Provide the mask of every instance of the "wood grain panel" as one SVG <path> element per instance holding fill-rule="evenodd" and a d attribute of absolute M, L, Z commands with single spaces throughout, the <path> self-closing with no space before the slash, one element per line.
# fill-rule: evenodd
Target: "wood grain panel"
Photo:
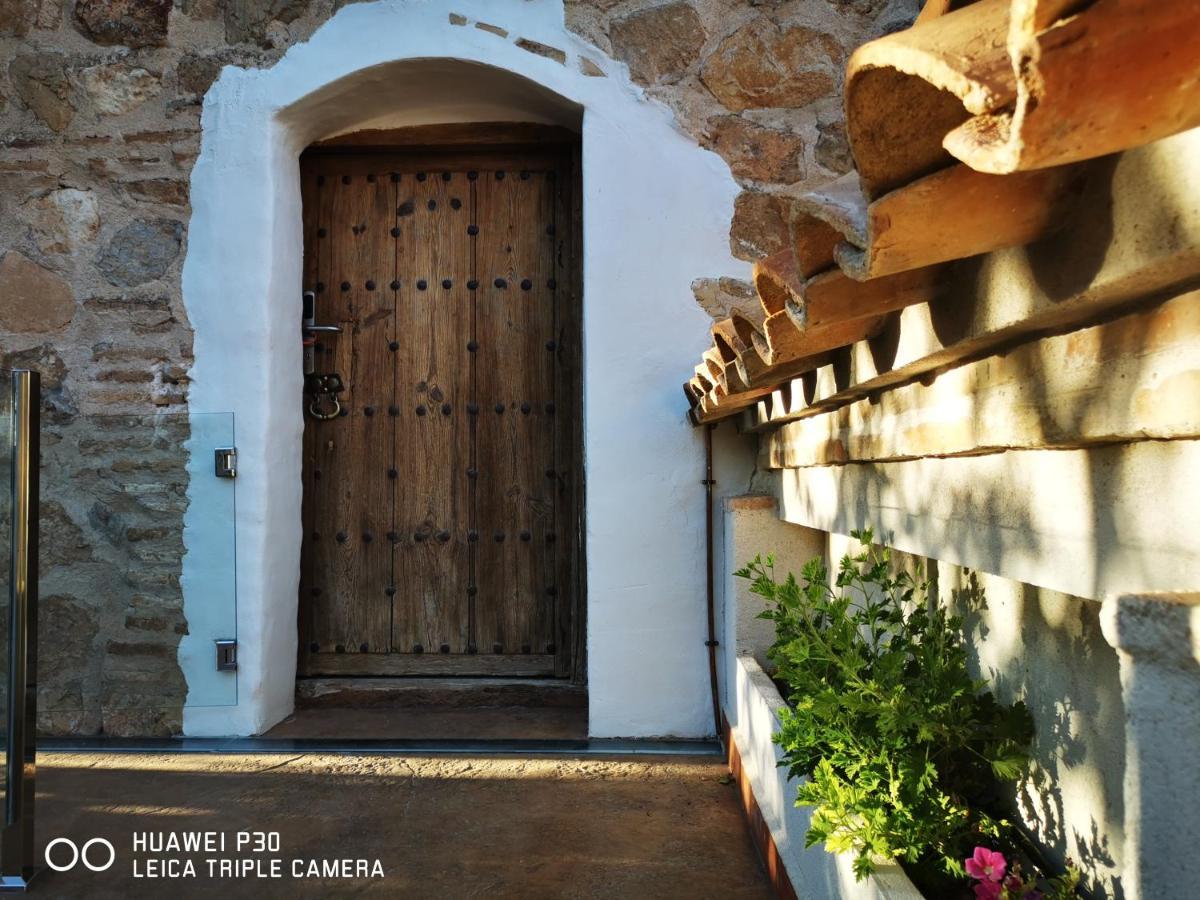
<path fill-rule="evenodd" d="M 331 653 L 321 653 L 311 657 L 308 674 L 326 676 L 366 675 L 386 677 L 390 676 L 515 677 L 545 677 L 554 673 L 554 657 L 546 654 L 514 655 L 479 655 L 428 653 L 418 654 L 406 653 L 355 655 Z"/>
<path fill-rule="evenodd" d="M 555 675 L 583 683 L 586 679 L 586 641 L 584 629 L 583 550 L 581 516 L 584 488 L 582 393 L 582 195 L 580 147 L 576 146 L 570 154 L 564 154 L 557 173 L 555 205 L 554 274 L 556 285 L 553 294 L 558 351 L 556 355 L 555 390 L 557 407 L 554 450 L 557 476 L 554 523 L 556 567 L 557 602 L 555 612 Z"/>
<path fill-rule="evenodd" d="M 448 644 L 451 653 L 467 653 L 469 640 L 468 615 L 470 500 L 468 470 L 471 466 L 470 378 L 473 299 L 468 284 L 472 272 L 471 215 L 473 185 L 464 171 L 402 173 L 395 216 L 400 283 L 398 313 L 396 452 L 396 592 L 393 604 L 392 650 L 412 653 L 416 647 L 431 651 Z"/>
<path fill-rule="evenodd" d="M 336 540 L 345 485 L 338 474 L 351 457 L 349 444 L 353 430 L 349 416 L 323 421 L 305 416 L 305 568 L 302 595 L 306 638 L 302 649 L 310 653 L 346 648 L 347 634 L 337 622 L 340 612 L 340 578 L 343 550 Z M 316 186 L 315 239 L 307 245 L 316 261 L 317 277 L 315 284 L 317 321 L 322 324 L 338 324 L 347 329 L 353 321 L 347 292 L 342 292 L 335 268 L 335 258 L 342 259 L 346 253 L 334 250 L 342 230 L 335 226 L 335 215 L 345 215 L 345 201 L 335 204 L 341 177 L 313 168 L 312 180 Z M 322 336 L 315 363 L 318 373 L 338 372 L 347 382 L 353 359 L 353 334 L 348 330 L 342 334 Z"/>
<path fill-rule="evenodd" d="M 301 666 L 315 639 L 312 620 L 313 604 L 325 587 L 317 579 L 317 559 L 320 554 L 312 536 L 318 501 L 318 489 L 323 486 L 314 474 L 318 471 L 317 458 L 316 423 L 305 414 L 302 447 L 303 528 L 298 626 Z M 304 246 L 303 279 L 304 290 L 316 290 L 321 278 L 325 277 L 320 260 L 322 249 L 327 248 L 327 242 L 318 239 L 323 184 L 319 185 L 316 167 L 310 165 L 302 167 L 301 180 L 303 215 L 302 221 Z M 320 341 L 313 346 L 318 368 L 322 363 L 327 341 Z M 316 299 L 318 303 L 324 299 L 322 290 Z M 302 402 L 307 405 L 309 398 L 305 397 Z M 329 267 L 326 257 L 325 270 Z"/>
<path fill-rule="evenodd" d="M 480 533 L 475 611 L 478 647 L 481 652 L 521 653 L 542 652 L 554 642 L 551 585 L 554 545 L 546 542 L 553 529 L 555 472 L 553 431 L 555 416 L 553 373 L 557 338 L 554 325 L 553 291 L 547 285 L 552 276 L 553 184 L 546 172 L 481 171 L 477 189 L 479 227 L 477 257 L 480 285 L 477 308 L 479 424 L 477 454 L 479 460 L 478 509 Z"/>
<path fill-rule="evenodd" d="M 581 371 L 578 188 L 568 152 L 508 149 L 309 154 L 301 161 L 305 217 L 305 289 L 318 289 L 318 322 L 343 325 L 344 335 L 323 338 L 316 370 L 343 375 L 345 415 L 327 422 L 305 417 L 305 534 L 301 586 L 301 671 L 305 674 L 555 675 L 583 680 L 580 504 L 583 488 L 579 402 Z"/>
<path fill-rule="evenodd" d="M 347 653 L 388 650 L 392 614 L 386 592 L 392 581 L 391 560 L 386 539 L 392 517 L 391 500 L 385 465 L 391 442 L 389 422 L 383 414 L 391 400 L 393 359 L 387 347 L 395 331 L 393 299 L 387 288 L 395 269 L 394 243 L 386 225 L 394 191 L 389 179 L 370 175 L 327 177 L 326 186 L 332 186 L 332 217 L 329 229 L 332 280 L 336 288 L 336 310 L 328 311 L 343 327 L 336 368 L 346 383 L 341 402 L 345 413 L 325 479 L 335 486 L 335 504 L 331 523 L 336 579 L 328 592 L 327 619 L 319 633 L 328 635 Z"/>

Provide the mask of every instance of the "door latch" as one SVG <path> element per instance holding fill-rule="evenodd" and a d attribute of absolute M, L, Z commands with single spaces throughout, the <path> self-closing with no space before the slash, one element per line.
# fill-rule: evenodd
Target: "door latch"
<path fill-rule="evenodd" d="M 216 649 L 216 671 L 233 671 L 238 668 L 237 657 L 237 641 L 233 639 L 216 639 L 215 643 Z"/>
<path fill-rule="evenodd" d="M 214 450 L 215 475 L 219 478 L 235 479 L 237 474 L 237 448 L 229 448 L 218 448 Z"/>

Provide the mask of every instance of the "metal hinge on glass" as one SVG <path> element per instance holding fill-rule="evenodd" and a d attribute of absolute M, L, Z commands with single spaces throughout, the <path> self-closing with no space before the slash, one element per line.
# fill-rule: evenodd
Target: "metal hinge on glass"
<path fill-rule="evenodd" d="M 232 479 L 237 476 L 237 449 L 232 448 L 218 448 L 214 450 L 215 472 L 216 477 Z"/>
<path fill-rule="evenodd" d="M 216 639 L 215 643 L 216 647 L 216 671 L 232 671 L 238 669 L 237 658 L 237 641 L 233 639 Z"/>

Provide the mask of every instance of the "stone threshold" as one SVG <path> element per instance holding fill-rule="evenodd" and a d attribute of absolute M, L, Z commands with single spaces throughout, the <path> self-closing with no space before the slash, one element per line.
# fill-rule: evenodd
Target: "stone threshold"
<path fill-rule="evenodd" d="M 114 753 L 201 753 L 234 755 L 264 753 L 374 755 L 402 756 L 407 755 L 557 756 L 569 757 L 657 756 L 708 757 L 723 755 L 720 744 L 710 740 L 666 739 L 631 739 L 615 738 L 575 740 L 370 740 L 237 738 L 122 738 L 95 737 L 91 738 L 39 738 L 37 749 L 39 753 L 109 752 Z"/>
<path fill-rule="evenodd" d="M 512 706 L 537 707 L 583 707 L 587 705 L 587 687 L 559 679 L 503 678 L 369 677 L 338 677 L 334 678 L 300 678 L 296 684 L 296 705 L 298 709 L 338 707 L 343 708 L 394 708 L 435 707 L 448 708 Z"/>

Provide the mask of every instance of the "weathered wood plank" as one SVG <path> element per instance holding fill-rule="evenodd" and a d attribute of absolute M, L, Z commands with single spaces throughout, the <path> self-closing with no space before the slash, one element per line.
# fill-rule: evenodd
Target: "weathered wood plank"
<path fill-rule="evenodd" d="M 354 151 L 376 148 L 386 152 L 392 152 L 399 148 L 444 148 L 450 146 L 478 147 L 483 145 L 528 144 L 544 146 L 549 143 L 571 144 L 579 139 L 577 133 L 561 126 L 536 123 L 512 122 L 493 122 L 489 123 L 450 123 L 401 127 L 392 129 L 366 129 L 339 135 L 317 142 L 309 149 L 327 151 L 334 149 L 346 149 Z"/>
<path fill-rule="evenodd" d="M 582 325 L 583 304 L 582 267 L 583 232 L 582 213 L 581 149 L 577 143 L 569 153 L 564 153 L 557 169 L 553 251 L 555 327 L 559 346 L 555 374 L 555 402 L 557 406 L 554 457 L 555 476 L 554 527 L 557 597 L 555 616 L 555 674 L 581 684 L 586 680 L 586 586 L 583 574 L 583 523 L 581 514 L 584 493 L 582 387 L 583 368 Z"/>
<path fill-rule="evenodd" d="M 381 676 L 438 675 L 463 677 L 478 676 L 541 677 L 554 674 L 554 656 L 547 654 L 514 655 L 444 654 L 435 652 L 419 654 L 379 654 L 357 655 L 330 653 L 321 653 L 310 656 L 308 674 L 316 676 L 369 675 Z"/>
<path fill-rule="evenodd" d="M 1012 350 L 942 372 L 932 381 L 903 385 L 828 412 L 787 424 L 766 436 L 768 465 L 774 468 L 968 454 L 1005 449 L 1069 448 L 1124 440 L 1200 438 L 1200 292 L 1188 293 L 1146 310 L 1088 328 L 1023 344 Z"/>
<path fill-rule="evenodd" d="M 545 540 L 554 522 L 553 481 L 545 473 L 554 466 L 554 373 L 557 347 L 554 323 L 553 291 L 546 286 L 553 273 L 552 245 L 544 231 L 553 220 L 553 188 L 545 171 L 531 172 L 524 178 L 515 170 L 480 171 L 477 187 L 480 232 L 477 241 L 479 286 L 477 316 L 479 340 L 478 506 L 480 531 L 475 616 L 479 652 L 521 653 L 526 647 L 541 652 L 554 643 L 552 605 L 545 601 L 554 585 L 547 585 L 547 554 L 552 556 L 556 545 Z"/>
<path fill-rule="evenodd" d="M 803 329 L 797 328 L 792 314 L 785 310 L 773 315 L 766 320 L 763 333 L 754 333 L 753 339 L 758 355 L 768 364 L 768 369 L 758 376 L 757 383 L 762 383 L 771 377 L 770 369 L 803 358 L 811 358 L 873 336 L 881 329 L 884 319 L 877 315 L 834 321 L 822 326 L 810 326 Z M 751 385 L 757 384 L 752 378 Z"/>
<path fill-rule="evenodd" d="M 397 449 L 392 483 L 397 511 L 393 539 L 396 572 L 391 649 L 406 654 L 419 645 L 425 650 L 448 643 L 453 654 L 466 652 L 469 639 L 468 599 L 470 506 L 468 470 L 471 466 L 471 429 L 467 406 L 471 398 L 469 338 L 473 314 L 471 293 L 472 249 L 467 229 L 471 221 L 472 186 L 464 171 L 433 171 L 401 174 L 394 211 L 388 220 L 398 230 L 399 288 L 396 292 L 400 345 L 394 355 L 397 363 L 396 416 L 392 418 Z"/>
<path fill-rule="evenodd" d="M 817 329 L 853 319 L 878 316 L 933 299 L 937 295 L 943 279 L 939 267 L 925 267 L 862 282 L 850 278 L 838 268 L 828 270 L 808 280 L 798 301 L 785 305 L 785 310 L 798 329 Z"/>
<path fill-rule="evenodd" d="M 391 502 L 385 479 L 375 477 L 390 452 L 390 435 L 383 419 L 366 415 L 366 409 L 390 402 L 392 362 L 386 346 L 395 327 L 390 294 L 382 289 L 393 276 L 394 256 L 391 237 L 384 228 L 359 228 L 365 222 L 384 222 L 393 201 L 389 180 L 327 173 L 321 196 L 329 197 L 324 239 L 329 247 L 328 277 L 322 279 L 323 320 L 344 326 L 344 333 L 332 341 L 333 354 L 322 353 L 322 370 L 341 373 L 346 389 L 340 398 L 348 415 L 328 422 L 312 422 L 314 498 L 309 547 L 314 551 L 312 587 L 322 592 L 313 598 L 312 639 L 322 647 L 341 646 L 347 654 L 384 651 L 389 647 L 390 613 L 384 592 L 391 582 L 391 560 L 384 537 L 391 523 Z M 376 603 L 361 603 L 359 598 L 376 598 Z"/>
<path fill-rule="evenodd" d="M 301 669 L 306 672 L 310 647 L 332 649 L 337 639 L 334 634 L 329 603 L 336 590 L 338 552 L 333 521 L 342 487 L 331 474 L 339 469 L 342 458 L 341 440 L 349 434 L 348 418 L 319 421 L 306 414 L 304 435 L 305 449 L 304 467 L 306 479 L 302 513 L 304 520 L 304 541 L 300 608 L 305 642 L 301 647 Z M 316 276 L 311 286 L 315 289 L 319 323 L 343 325 L 348 320 L 345 305 L 340 303 L 340 288 L 333 269 L 334 176 L 320 175 L 317 166 L 310 169 L 314 183 L 318 185 L 315 206 L 305 208 L 305 214 L 315 216 L 315 227 L 310 233 L 311 243 L 306 244 L 317 264 Z M 350 335 L 323 336 L 315 362 L 316 371 L 324 373 L 337 372 L 345 377 L 353 355 Z"/>
<path fill-rule="evenodd" d="M 311 535 L 316 514 L 317 489 L 321 486 L 313 473 L 320 468 L 317 464 L 318 444 L 317 423 L 304 412 L 302 482 L 302 541 L 300 591 L 298 611 L 299 662 L 302 669 L 309 648 L 314 638 L 311 601 L 314 589 L 323 591 L 323 585 L 317 584 L 315 563 L 316 547 Z M 319 280 L 327 275 L 328 259 L 322 270 L 321 251 L 327 248 L 327 242 L 319 241 L 318 231 L 321 226 L 321 197 L 323 182 L 319 185 L 315 165 L 301 166 L 302 223 L 304 246 L 303 289 L 316 292 Z M 322 366 L 328 341 L 314 342 L 313 350 L 318 367 Z M 323 290 L 316 300 L 324 302 Z M 306 407 L 309 400 L 306 396 L 302 402 Z"/>

